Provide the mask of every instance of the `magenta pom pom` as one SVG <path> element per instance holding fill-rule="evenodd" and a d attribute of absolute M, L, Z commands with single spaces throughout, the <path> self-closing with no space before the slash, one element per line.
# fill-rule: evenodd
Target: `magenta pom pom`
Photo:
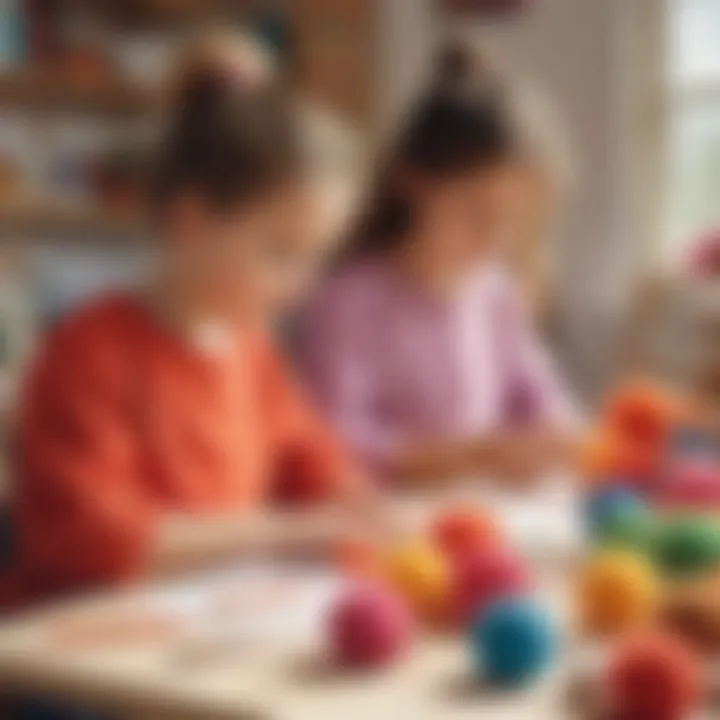
<path fill-rule="evenodd" d="M 330 620 L 330 645 L 334 661 L 342 667 L 366 669 L 388 665 L 402 657 L 411 646 L 414 628 L 412 614 L 402 598 L 391 590 L 376 584 L 354 585 L 341 599 L 335 608 Z"/>

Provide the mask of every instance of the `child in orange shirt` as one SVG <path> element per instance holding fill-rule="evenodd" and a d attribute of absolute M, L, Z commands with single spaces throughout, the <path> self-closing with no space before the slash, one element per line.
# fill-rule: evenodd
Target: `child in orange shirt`
<path fill-rule="evenodd" d="M 22 411 L 17 505 L 20 537 L 19 586 L 22 597 L 43 595 L 217 564 L 245 552 L 319 547 L 347 528 L 348 518 L 368 518 L 366 484 L 304 400 L 265 330 L 271 317 L 295 298 L 325 248 L 311 211 L 313 199 L 304 176 L 294 114 L 275 86 L 268 64 L 254 51 L 234 42 L 200 48 L 186 64 L 174 98 L 174 112 L 160 151 L 150 197 L 155 230 L 160 239 L 160 270 L 151 286 L 141 293 L 106 298 L 70 317 L 49 338 L 32 372 Z M 266 510 L 277 497 L 314 501 L 339 500 L 344 508 L 283 515 Z"/>

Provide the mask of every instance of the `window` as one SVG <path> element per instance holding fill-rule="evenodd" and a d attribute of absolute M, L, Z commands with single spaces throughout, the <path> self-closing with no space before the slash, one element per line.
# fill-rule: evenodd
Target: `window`
<path fill-rule="evenodd" d="M 667 81 L 668 85 L 667 150 L 667 253 L 672 258 L 682 254 L 701 233 L 720 228 L 720 0 L 667 0 Z"/>

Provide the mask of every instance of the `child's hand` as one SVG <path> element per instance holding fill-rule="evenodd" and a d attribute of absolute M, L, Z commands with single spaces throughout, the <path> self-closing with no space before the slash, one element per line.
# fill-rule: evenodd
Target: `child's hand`
<path fill-rule="evenodd" d="M 341 500 L 342 510 L 349 523 L 359 530 L 357 536 L 389 541 L 393 541 L 407 532 L 402 520 L 392 504 L 388 502 L 388 498 L 379 488 L 376 482 L 363 473 L 357 473 L 346 486 L 350 489 Z"/>
<path fill-rule="evenodd" d="M 559 466 L 562 455 L 567 454 L 564 448 L 565 442 L 556 436 L 541 432 L 525 432 L 504 434 L 480 442 L 477 455 L 478 471 L 484 474 L 491 474 L 514 484 L 525 484 L 530 483 Z"/>

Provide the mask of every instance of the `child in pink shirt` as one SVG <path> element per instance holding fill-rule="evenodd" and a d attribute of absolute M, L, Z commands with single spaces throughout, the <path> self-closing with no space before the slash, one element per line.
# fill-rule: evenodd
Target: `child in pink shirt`
<path fill-rule="evenodd" d="M 371 206 L 359 226 L 348 255 L 314 300 L 304 330 L 307 375 L 329 417 L 365 460 L 388 475 L 411 483 L 468 475 L 495 475 L 522 480 L 545 472 L 569 459 L 575 416 L 570 399 L 525 310 L 522 295 L 501 263 L 521 229 L 531 173 L 531 158 L 499 88 L 474 67 L 470 53 L 456 48 L 447 52 L 435 84 L 410 115 L 382 173 Z"/>

